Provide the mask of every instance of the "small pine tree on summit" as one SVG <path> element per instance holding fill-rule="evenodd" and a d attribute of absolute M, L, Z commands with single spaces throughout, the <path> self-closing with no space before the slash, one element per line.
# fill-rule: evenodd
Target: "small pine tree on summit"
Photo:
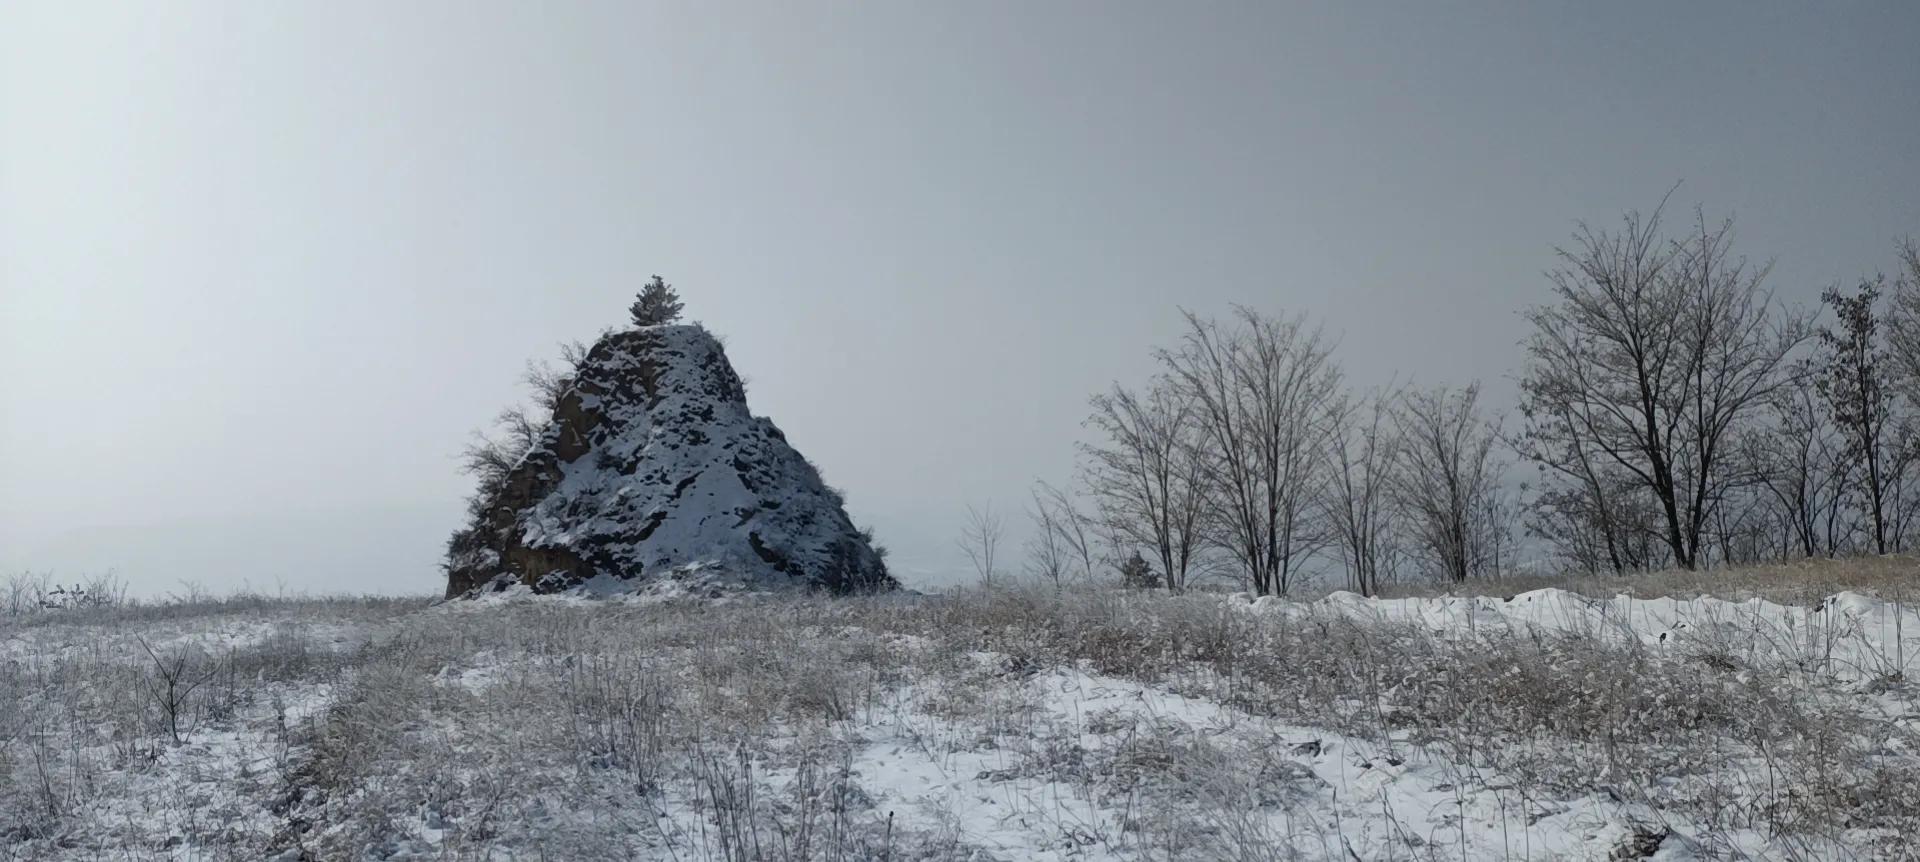
<path fill-rule="evenodd" d="M 654 275 L 630 307 L 634 325 L 641 327 L 669 324 L 680 318 L 683 306 L 675 291 L 659 275 Z"/>

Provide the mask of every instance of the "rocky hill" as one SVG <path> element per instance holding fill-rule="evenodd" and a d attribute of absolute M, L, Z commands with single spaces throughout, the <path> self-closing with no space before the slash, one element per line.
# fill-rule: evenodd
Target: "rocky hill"
<path fill-rule="evenodd" d="M 770 420 L 750 414 L 742 385 L 717 338 L 698 325 L 654 325 L 608 333 L 589 349 L 552 405 L 552 415 L 526 452 L 483 485 L 471 509 L 473 521 L 449 540 L 447 594 L 451 597 L 523 585 L 537 592 L 638 590 L 673 581 L 724 579 L 753 586 L 799 585 L 843 593 L 896 587 L 869 538 L 853 526 L 840 497 Z"/>

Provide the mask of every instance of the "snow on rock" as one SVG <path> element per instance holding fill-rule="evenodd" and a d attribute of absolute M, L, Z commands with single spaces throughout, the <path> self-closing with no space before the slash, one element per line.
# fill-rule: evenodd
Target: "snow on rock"
<path fill-rule="evenodd" d="M 736 585 L 743 580 L 768 586 L 791 585 L 848 592 L 897 586 L 868 540 L 851 522 L 840 497 L 770 420 L 750 414 L 740 380 L 715 337 L 698 325 L 666 325 L 608 333 L 591 348 L 539 441 L 508 474 L 491 506 L 448 544 L 449 597 L 520 586 L 539 593 L 636 591 L 667 580 Z"/>

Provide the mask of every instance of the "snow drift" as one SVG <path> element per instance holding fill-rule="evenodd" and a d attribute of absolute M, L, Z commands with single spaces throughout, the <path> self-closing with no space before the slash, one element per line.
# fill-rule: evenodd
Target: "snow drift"
<path fill-rule="evenodd" d="M 540 438 L 474 511 L 475 522 L 448 542 L 448 597 L 522 585 L 536 592 L 641 590 L 671 580 L 722 580 L 766 586 L 792 585 L 846 592 L 896 587 L 869 538 L 853 526 L 840 497 L 770 420 L 750 414 L 742 385 L 717 339 L 698 325 L 659 325 L 608 333 L 587 352 Z"/>
<path fill-rule="evenodd" d="M 1598 642 L 1676 650 L 1707 657 L 1722 653 L 1825 673 L 1846 682 L 1873 683 L 1910 678 L 1920 667 L 1920 608 L 1901 602 L 1841 591 L 1811 606 L 1784 605 L 1755 598 L 1737 602 L 1705 595 L 1691 598 L 1617 596 L 1603 599 L 1547 587 L 1503 598 L 1476 596 L 1382 599 L 1341 591 L 1311 603 L 1237 593 L 1227 601 L 1252 612 L 1304 618 L 1330 614 L 1371 621 L 1417 625 L 1445 637 L 1462 637 L 1489 631 L 1532 637 L 1543 635 L 1583 637 Z"/>

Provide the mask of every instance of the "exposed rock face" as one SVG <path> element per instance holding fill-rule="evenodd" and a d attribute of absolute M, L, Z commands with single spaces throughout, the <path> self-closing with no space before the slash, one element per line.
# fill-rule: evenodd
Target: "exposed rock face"
<path fill-rule="evenodd" d="M 897 586 L 867 538 L 852 525 L 840 498 L 769 420 L 750 415 L 741 383 L 715 337 L 699 326 L 669 324 L 610 333 L 591 348 L 538 441 L 476 512 L 475 523 L 448 542 L 449 597 L 523 584 L 538 592 L 634 588 L 693 570 L 850 592 Z"/>

